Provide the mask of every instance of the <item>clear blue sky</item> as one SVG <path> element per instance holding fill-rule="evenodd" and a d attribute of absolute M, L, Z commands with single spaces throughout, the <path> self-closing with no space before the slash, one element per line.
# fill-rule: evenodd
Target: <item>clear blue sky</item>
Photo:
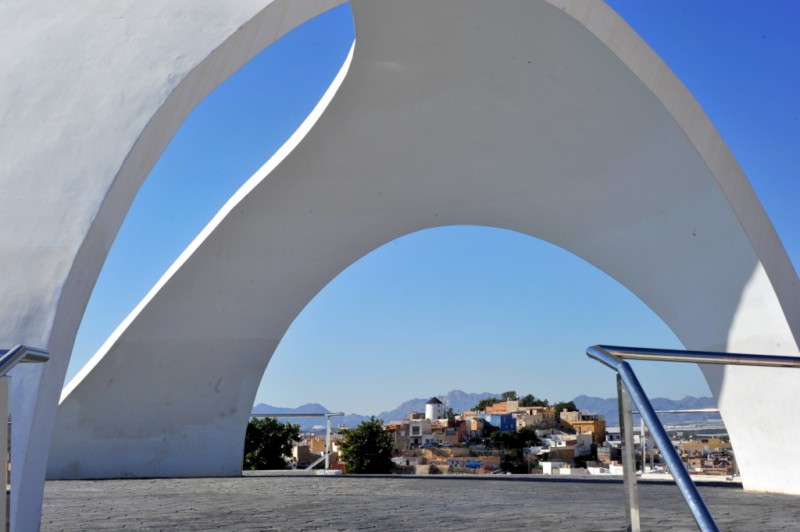
<path fill-rule="evenodd" d="M 387 244 L 345 270 L 310 303 L 290 328 L 269 365 L 256 400 L 286 407 L 317 401 L 331 409 L 370 414 L 392 408 L 407 398 L 444 393 L 455 388 L 473 392 L 515 390 L 554 400 L 568 400 L 579 394 L 614 396 L 613 374 L 584 357 L 585 346 L 598 343 L 680 348 L 678 340 L 654 314 L 619 284 L 579 259 L 545 242 L 507 231 L 477 227 L 455 227 L 420 232 Z M 354 36 L 348 5 L 315 19 L 269 48 L 200 104 L 183 126 L 143 186 L 114 245 L 96 287 L 76 341 L 68 377 L 74 375 L 234 191 L 270 157 L 309 112 L 339 68 Z M 797 268 L 800 263 L 800 217 L 795 205 L 800 196 L 800 9 L 797 1 L 616 0 L 609 2 L 675 71 L 708 113 L 751 180 Z M 708 388 L 695 366 L 638 365 L 643 384 L 652 396 L 708 395 Z"/>

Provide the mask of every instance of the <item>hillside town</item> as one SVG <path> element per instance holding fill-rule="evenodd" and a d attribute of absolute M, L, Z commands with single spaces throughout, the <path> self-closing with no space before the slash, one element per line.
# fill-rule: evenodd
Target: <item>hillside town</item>
<path fill-rule="evenodd" d="M 607 427 L 604 417 L 579 411 L 572 402 L 552 404 L 529 396 L 520 399 L 509 393 L 507 398 L 481 401 L 474 409 L 456 413 L 435 396 L 428 401 L 424 412 L 410 411 L 405 419 L 387 421 L 382 425 L 392 442 L 394 473 L 414 475 L 499 474 L 586 475 L 622 475 L 623 467 L 619 427 Z M 671 433 L 673 444 L 678 450 L 687 469 L 693 475 L 732 480 L 737 472 L 731 445 L 726 435 L 674 430 Z M 645 477 L 658 478 L 668 474 L 659 452 L 645 432 L 637 431 L 634 437 L 637 472 Z M 315 435 L 308 435 L 293 448 L 291 466 L 297 468 L 322 467 L 326 446 L 325 438 Z M 331 453 L 328 458 L 330 470 L 347 472 L 346 464 L 339 459 L 340 435 L 332 434 Z"/>

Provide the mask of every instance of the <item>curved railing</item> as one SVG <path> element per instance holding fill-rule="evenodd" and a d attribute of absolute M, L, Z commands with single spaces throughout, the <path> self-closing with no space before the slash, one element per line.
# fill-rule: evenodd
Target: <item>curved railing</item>
<path fill-rule="evenodd" d="M 659 448 L 676 483 L 688 505 L 700 529 L 704 531 L 718 531 L 717 527 L 700 494 L 680 458 L 633 370 L 625 359 L 657 361 L 795 368 L 800 368 L 800 358 L 781 356 L 673 350 L 597 345 L 588 348 L 585 354 L 617 372 L 617 386 L 620 416 L 620 427 L 623 446 L 623 472 L 628 501 L 626 509 L 630 530 L 640 531 L 638 496 L 633 453 L 632 401 L 636 406 Z"/>
<path fill-rule="evenodd" d="M 17 346 L 7 350 L 0 349 L 0 377 L 4 377 L 17 363 L 41 363 L 49 361 L 49 353 L 43 350 L 21 345 Z"/>

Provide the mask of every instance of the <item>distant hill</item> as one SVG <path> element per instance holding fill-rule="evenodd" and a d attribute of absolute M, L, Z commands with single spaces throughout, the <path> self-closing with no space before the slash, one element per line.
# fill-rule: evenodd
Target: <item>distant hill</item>
<path fill-rule="evenodd" d="M 469 393 L 459 390 L 453 390 L 444 395 L 435 396 L 444 403 L 446 408 L 451 408 L 457 413 L 465 410 L 469 410 L 482 400 L 491 397 L 500 397 L 500 394 L 495 394 L 486 392 L 482 393 Z M 405 419 L 411 411 L 424 412 L 426 403 L 430 400 L 432 396 L 428 397 L 411 399 L 404 402 L 399 406 L 393 410 L 382 412 L 376 416 L 386 422 Z"/>
<path fill-rule="evenodd" d="M 469 409 L 483 399 L 491 397 L 499 397 L 499 394 L 485 393 L 469 393 L 458 390 L 452 390 L 446 394 L 436 396 L 448 407 L 457 412 Z M 393 410 L 382 412 L 376 416 L 386 422 L 405 419 L 411 411 L 424 412 L 426 403 L 431 397 L 409 399 Z M 259 403 L 253 407 L 253 413 L 269 413 L 284 414 L 299 413 L 331 413 L 328 409 L 317 403 L 311 403 L 292 408 L 274 406 L 263 403 Z M 289 418 L 280 418 L 280 421 L 298 424 L 303 431 L 318 430 L 325 427 L 325 418 Z M 368 420 L 371 416 L 354 413 L 345 416 L 332 418 L 332 425 L 336 427 L 342 425 L 349 428 L 355 427 L 364 420 Z"/>
<path fill-rule="evenodd" d="M 608 426 L 618 426 L 618 407 L 616 398 L 603 398 L 581 395 L 574 398 L 573 402 L 582 412 L 604 415 Z M 470 393 L 459 390 L 453 390 L 444 395 L 435 396 L 457 413 L 470 409 L 483 399 L 501 396 L 493 393 Z M 712 398 L 687 396 L 679 400 L 674 400 L 663 398 L 655 398 L 650 401 L 656 410 L 668 410 L 716 408 L 716 403 Z M 393 410 L 381 412 L 376 417 L 386 422 L 401 420 L 406 418 L 411 411 L 424 412 L 426 404 L 430 397 L 409 399 Z M 309 403 L 293 408 L 281 407 L 260 403 L 253 407 L 253 412 L 285 414 L 298 413 L 331 413 L 326 407 L 317 403 Z M 682 424 L 721 419 L 719 414 L 665 414 L 660 416 L 664 424 Z M 296 418 L 288 417 L 279 419 L 300 425 L 302 431 L 322 430 L 325 426 L 325 418 Z M 349 428 L 355 427 L 363 421 L 369 419 L 369 415 L 353 413 L 340 417 L 332 418 L 332 425 L 336 427 L 343 425 Z"/>
<path fill-rule="evenodd" d="M 324 414 L 331 413 L 327 408 L 317 403 L 310 403 L 299 406 L 295 408 L 279 407 L 263 403 L 259 403 L 253 407 L 252 412 L 261 414 L 268 413 L 284 414 L 299 413 L 317 413 Z"/>
<path fill-rule="evenodd" d="M 604 416 L 608 426 L 618 426 L 619 420 L 617 398 L 603 398 L 580 395 L 572 400 L 581 411 L 593 414 L 599 414 Z M 687 396 L 678 400 L 662 398 L 652 398 L 651 402 L 655 410 L 673 410 L 718 408 L 713 398 Z M 720 415 L 715 413 L 699 413 L 697 414 L 663 414 L 659 416 L 663 424 L 685 424 L 713 420 L 721 420 Z"/>
<path fill-rule="evenodd" d="M 261 414 L 268 413 L 282 414 L 303 413 L 332 413 L 328 409 L 317 403 L 310 403 L 299 406 L 295 408 L 279 407 L 263 403 L 259 403 L 253 407 L 252 412 Z M 303 431 L 319 430 L 324 429 L 327 421 L 324 417 L 315 418 L 297 417 L 299 418 L 287 417 L 280 417 L 280 421 L 299 425 Z M 331 418 L 333 428 L 342 425 L 353 428 L 363 421 L 369 419 L 369 416 L 354 414 L 349 414 L 344 416 Z"/>

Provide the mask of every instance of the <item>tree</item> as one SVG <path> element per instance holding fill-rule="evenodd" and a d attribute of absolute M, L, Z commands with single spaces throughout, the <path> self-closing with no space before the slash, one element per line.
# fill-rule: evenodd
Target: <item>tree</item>
<path fill-rule="evenodd" d="M 500 468 L 507 473 L 524 474 L 529 472 L 529 466 L 524 453 L 521 449 L 510 449 L 503 452 L 500 457 Z"/>
<path fill-rule="evenodd" d="M 491 434 L 490 438 L 493 443 L 502 449 L 508 450 L 513 449 L 520 449 L 532 446 L 539 445 L 540 441 L 536 435 L 534 427 L 526 427 L 518 432 L 504 432 L 498 431 Z"/>
<path fill-rule="evenodd" d="M 472 410 L 483 411 L 488 407 L 500 402 L 500 399 L 496 398 L 487 398 L 482 400 L 474 406 Z"/>
<path fill-rule="evenodd" d="M 529 465 L 524 453 L 524 448 L 532 446 L 539 445 L 540 441 L 536 435 L 535 431 L 532 427 L 527 427 L 518 432 L 495 432 L 491 434 L 490 438 L 493 444 L 501 449 L 501 459 L 500 466 L 504 471 L 514 473 L 528 473 Z"/>
<path fill-rule="evenodd" d="M 498 447 L 502 450 L 509 450 L 517 447 L 518 442 L 516 433 L 512 432 L 500 431 L 499 430 L 490 434 L 490 439 L 494 447 Z"/>
<path fill-rule="evenodd" d="M 450 420 L 454 419 L 456 414 L 452 407 L 448 407 L 445 412 L 445 417 Z"/>
<path fill-rule="evenodd" d="M 512 401 L 517 400 L 518 397 L 516 391 L 510 390 L 512 391 L 507 391 L 502 393 L 501 396 L 503 401 Z"/>
<path fill-rule="evenodd" d="M 540 440 L 536 434 L 535 428 L 531 427 L 525 427 L 517 433 L 518 440 L 520 441 L 522 447 L 526 447 L 537 446 L 541 444 Z"/>
<path fill-rule="evenodd" d="M 285 469 L 287 464 L 285 457 L 291 456 L 293 444 L 300 441 L 300 427 L 287 422 L 283 423 L 271 418 L 252 419 L 248 425 L 245 437 L 244 460 L 243 467 L 248 470 L 259 469 Z"/>
<path fill-rule="evenodd" d="M 528 394 L 522 398 L 519 403 L 519 406 L 524 407 L 536 407 L 538 406 L 545 407 L 549 405 L 548 399 L 536 399 L 532 394 Z"/>
<path fill-rule="evenodd" d="M 373 417 L 368 421 L 364 421 L 354 429 L 344 431 L 342 440 L 339 445 L 340 455 L 346 464 L 348 473 L 361 474 L 376 474 L 389 473 L 394 469 L 394 464 L 391 460 L 393 446 L 390 434 L 384 429 L 382 420 Z"/>

